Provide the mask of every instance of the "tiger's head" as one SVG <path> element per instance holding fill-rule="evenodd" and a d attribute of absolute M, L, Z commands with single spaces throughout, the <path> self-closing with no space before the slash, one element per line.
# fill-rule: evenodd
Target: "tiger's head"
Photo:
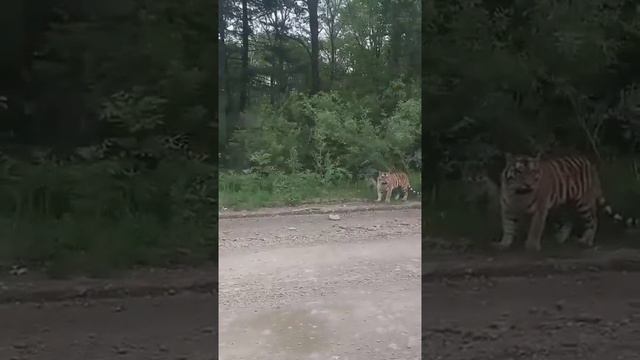
<path fill-rule="evenodd" d="M 390 174 L 390 172 L 388 172 L 381 171 L 378 176 L 377 179 L 377 185 L 378 187 L 383 186 L 387 184 L 387 179 Z"/>
<path fill-rule="evenodd" d="M 385 181 L 387 178 L 391 173 L 392 172 L 386 171 L 380 171 L 378 174 L 378 181 Z"/>
<path fill-rule="evenodd" d="M 507 191 L 516 193 L 517 194 L 524 194 L 532 192 L 537 186 L 540 179 L 541 172 L 540 159 L 540 155 L 534 157 L 526 155 L 520 155 L 506 154 L 506 164 L 502 174 L 502 185 Z"/>

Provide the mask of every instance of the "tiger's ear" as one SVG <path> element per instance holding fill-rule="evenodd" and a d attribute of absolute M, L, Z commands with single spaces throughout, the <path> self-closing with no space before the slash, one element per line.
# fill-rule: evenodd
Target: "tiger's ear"
<path fill-rule="evenodd" d="M 506 153 L 505 154 L 505 159 L 507 164 L 513 163 L 514 159 L 514 155 L 512 153 L 508 152 Z"/>

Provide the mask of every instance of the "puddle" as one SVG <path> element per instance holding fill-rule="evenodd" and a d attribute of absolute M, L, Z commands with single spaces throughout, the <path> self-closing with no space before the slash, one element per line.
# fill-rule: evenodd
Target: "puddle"
<path fill-rule="evenodd" d="M 252 354 L 267 352 L 274 355 L 283 353 L 292 355 L 296 354 L 301 356 L 324 352 L 331 348 L 330 336 L 333 332 L 330 326 L 329 314 L 335 314 L 335 309 L 327 310 L 322 307 L 308 309 L 294 309 L 290 310 L 284 309 L 263 313 L 258 313 L 252 317 L 236 321 L 221 330 L 220 354 L 229 353 L 229 358 L 240 355 L 240 353 Z"/>

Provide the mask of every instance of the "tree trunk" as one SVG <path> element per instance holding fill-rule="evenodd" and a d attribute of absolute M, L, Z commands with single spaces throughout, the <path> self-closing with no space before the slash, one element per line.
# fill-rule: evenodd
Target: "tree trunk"
<path fill-rule="evenodd" d="M 282 51 L 282 47 L 283 45 L 280 30 L 280 20 L 278 16 L 278 10 L 276 9 L 272 11 L 274 16 L 273 27 L 273 46 L 271 50 L 274 57 L 272 64 L 270 85 L 271 89 L 270 94 L 271 94 L 270 99 L 272 105 L 278 101 L 283 91 L 284 78 L 284 61 Z"/>
<path fill-rule="evenodd" d="M 318 35 L 319 37 L 318 24 L 318 0 L 308 0 L 309 19 L 311 39 L 311 95 L 316 94 L 320 89 L 319 59 L 319 42 Z"/>
<path fill-rule="evenodd" d="M 330 33 L 330 44 L 331 48 L 330 51 L 331 52 L 330 59 L 330 78 L 331 86 L 333 86 L 333 83 L 335 79 L 336 67 L 336 56 L 335 37 L 334 30 L 332 29 Z"/>
<path fill-rule="evenodd" d="M 390 69 L 390 74 L 395 77 L 400 74 L 400 60 L 402 45 L 401 47 L 402 36 L 401 27 L 399 23 L 398 14 L 399 13 L 398 6 L 394 6 L 391 10 L 392 14 L 391 19 L 391 32 L 389 41 L 390 43 L 389 65 Z"/>
<path fill-rule="evenodd" d="M 226 67 L 225 69 L 226 56 L 225 37 L 226 23 L 224 15 L 223 17 L 224 10 L 221 3 L 218 15 L 219 19 L 219 46 L 218 53 L 219 57 L 218 61 L 219 69 L 219 90 L 222 95 L 225 91 L 225 81 L 226 77 L 225 75 Z"/>
<path fill-rule="evenodd" d="M 228 90 L 226 86 L 226 48 L 225 44 L 226 28 L 226 20 L 224 16 L 224 11 L 223 2 L 220 2 L 218 11 L 219 31 L 218 64 L 218 87 L 219 85 L 218 106 L 219 134 L 220 138 L 218 143 L 219 145 L 220 151 L 224 151 L 229 132 L 227 113 L 228 103 L 229 98 L 228 94 Z"/>
<path fill-rule="evenodd" d="M 342 6 L 342 0 L 325 0 L 326 14 L 326 25 L 328 30 L 330 53 L 329 75 L 330 81 L 329 88 L 332 88 L 336 77 L 337 68 L 336 61 L 336 40 L 338 36 L 339 29 L 336 23 L 337 15 Z"/>
<path fill-rule="evenodd" d="M 248 19 L 248 15 L 247 0 L 242 0 L 242 76 L 242 80 L 240 86 L 240 98 L 239 111 L 244 111 L 249 105 L 249 90 L 250 86 L 249 63 L 249 35 L 251 30 Z"/>

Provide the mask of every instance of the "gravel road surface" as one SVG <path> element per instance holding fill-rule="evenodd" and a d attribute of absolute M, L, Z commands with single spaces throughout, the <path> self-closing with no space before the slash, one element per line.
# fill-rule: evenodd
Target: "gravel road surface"
<path fill-rule="evenodd" d="M 220 219 L 221 236 L 219 268 L 220 290 L 220 360 L 296 359 L 411 360 L 420 358 L 420 248 L 421 235 L 420 209 L 398 209 L 394 210 L 342 213 L 339 220 L 330 220 L 328 214 L 275 216 L 254 218 Z"/>

